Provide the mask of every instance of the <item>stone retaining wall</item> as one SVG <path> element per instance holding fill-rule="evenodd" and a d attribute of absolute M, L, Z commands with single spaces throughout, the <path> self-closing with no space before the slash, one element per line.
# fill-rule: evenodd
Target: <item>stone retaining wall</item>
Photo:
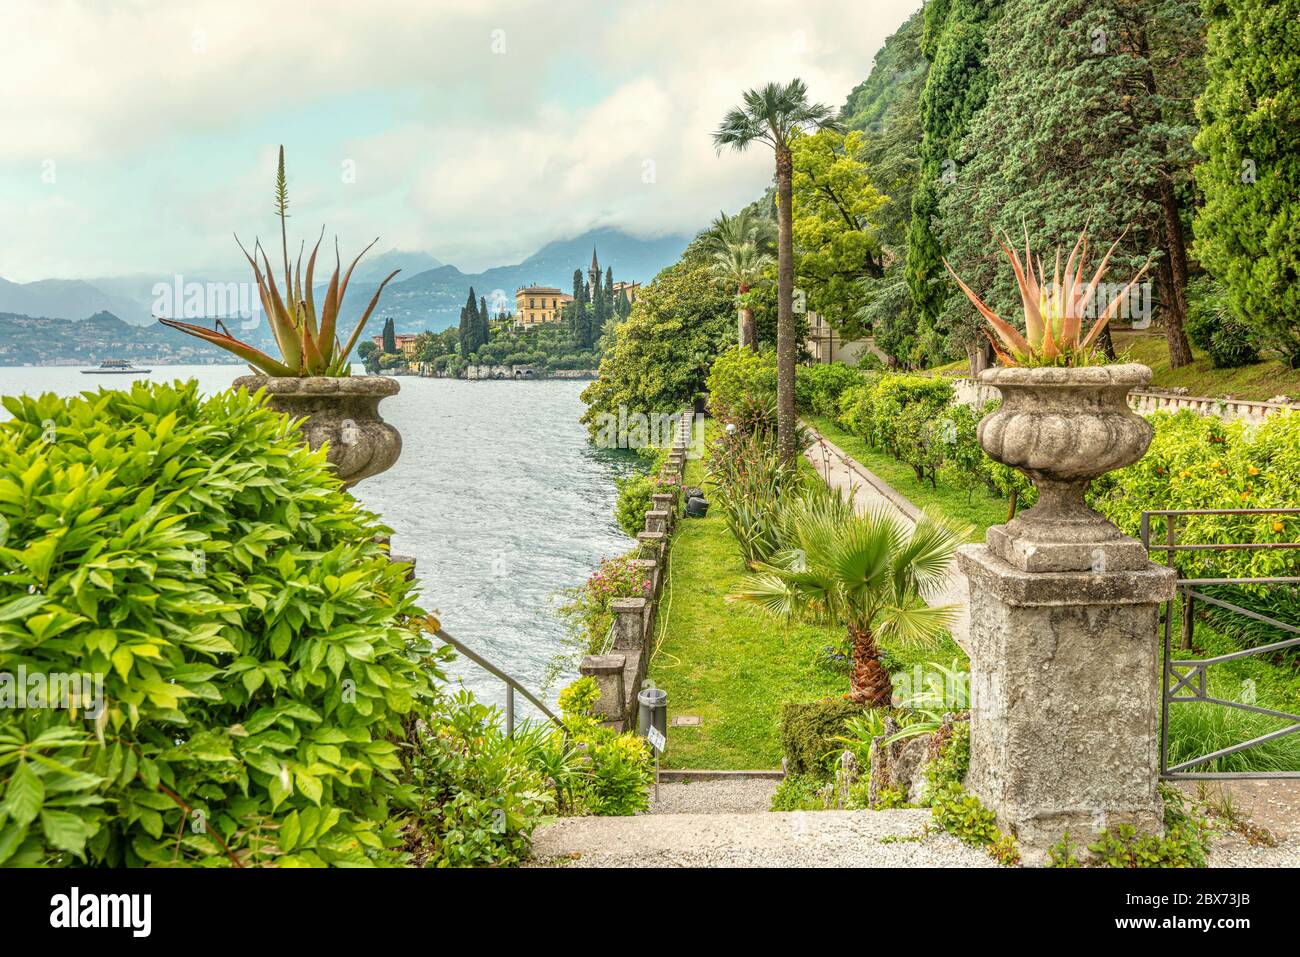
<path fill-rule="evenodd" d="M 613 599 L 610 606 L 614 614 L 613 634 L 607 654 L 585 656 L 579 666 L 580 675 L 594 677 L 601 692 L 595 711 L 602 715 L 606 725 L 622 731 L 635 729 L 638 715 L 637 695 L 645 678 L 653 648 L 658 606 L 665 576 L 669 542 L 679 516 L 680 494 L 693 417 L 687 412 L 682 417 L 667 460 L 659 475 L 662 487 L 674 490 L 653 494 L 651 508 L 646 512 L 644 530 L 637 535 L 641 556 L 635 563 L 651 582 L 648 595 Z"/>

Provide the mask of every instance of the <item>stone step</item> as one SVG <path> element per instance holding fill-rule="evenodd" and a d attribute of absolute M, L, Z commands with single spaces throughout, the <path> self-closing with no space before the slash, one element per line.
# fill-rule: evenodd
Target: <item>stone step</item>
<path fill-rule="evenodd" d="M 700 814 L 663 813 L 614 818 L 563 818 L 537 831 L 534 836 L 534 861 L 537 866 L 615 867 L 869 867 L 926 866 L 977 867 L 996 866 L 990 855 L 969 847 L 932 827 L 930 811 L 923 809 L 894 810 Z"/>
<path fill-rule="evenodd" d="M 650 814 L 686 813 L 709 814 L 737 813 L 744 814 L 768 813 L 772 798 L 780 779 L 735 777 L 720 779 L 691 779 L 665 782 L 661 777 L 657 797 L 651 799 Z"/>

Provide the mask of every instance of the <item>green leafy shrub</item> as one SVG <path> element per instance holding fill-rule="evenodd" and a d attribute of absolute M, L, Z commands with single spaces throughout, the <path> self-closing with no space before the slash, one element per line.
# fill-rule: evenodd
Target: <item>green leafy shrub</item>
<path fill-rule="evenodd" d="M 651 496 L 658 491 L 658 484 L 654 477 L 648 474 L 615 479 L 618 491 L 614 514 L 618 525 L 625 534 L 632 538 L 645 529 L 645 513 L 653 506 Z"/>
<path fill-rule="evenodd" d="M 787 702 L 783 704 L 780 730 L 782 747 L 787 775 L 804 775 L 824 781 L 831 775 L 830 764 L 841 749 L 835 739 L 844 735 L 846 719 L 864 714 L 864 706 L 856 704 L 844 698 L 828 698 L 806 703 Z"/>
<path fill-rule="evenodd" d="M 1225 290 L 1210 277 L 1200 277 L 1187 285 L 1187 315 L 1185 330 L 1190 341 L 1207 352 L 1214 368 L 1233 368 L 1254 364 L 1261 360 L 1254 343 L 1252 326 L 1232 315 Z"/>
<path fill-rule="evenodd" d="M 864 384 L 847 388 L 840 395 L 838 406 L 837 422 L 849 432 L 862 437 L 870 444 L 875 445 L 871 430 L 872 426 L 871 408 L 874 391 L 871 385 Z"/>
<path fill-rule="evenodd" d="M 1089 492 L 1089 503 L 1131 536 L 1139 534 L 1141 511 L 1152 509 L 1207 509 L 1288 507 L 1294 505 L 1296 488 L 1300 485 L 1300 413 L 1273 415 L 1255 427 L 1240 421 L 1228 422 L 1186 410 L 1173 414 L 1158 411 L 1149 416 L 1156 433 L 1147 454 L 1133 465 L 1095 480 Z M 1185 544 L 1297 541 L 1300 523 L 1294 516 L 1258 515 L 1202 515 L 1178 520 L 1178 541 Z M 1184 574 L 1200 577 L 1283 577 L 1297 574 L 1295 550 L 1264 549 L 1182 553 L 1177 560 Z M 1163 520 L 1154 520 L 1152 537 L 1164 537 Z"/>
<path fill-rule="evenodd" d="M 814 414 L 835 416 L 838 412 L 840 395 L 847 389 L 864 383 L 863 372 L 839 362 L 824 364 L 801 365 L 797 368 L 795 386 L 797 409 Z"/>
<path fill-rule="evenodd" d="M 1162 785 L 1160 791 L 1165 804 L 1164 813 L 1165 834 L 1161 836 L 1152 834 L 1138 834 L 1132 825 L 1121 825 L 1114 830 L 1104 829 L 1088 847 L 1092 855 L 1088 862 L 1090 866 L 1124 868 L 1183 867 L 1205 867 L 1209 857 L 1211 827 L 1205 819 L 1188 811 L 1183 795 L 1174 786 Z"/>
<path fill-rule="evenodd" d="M 719 421 L 735 423 L 746 406 L 752 403 L 775 403 L 776 391 L 776 367 L 775 354 L 769 351 L 759 352 L 746 348 L 734 347 L 723 352 L 713 361 L 707 381 L 709 413 Z"/>
<path fill-rule="evenodd" d="M 913 375 L 883 375 L 874 386 L 872 406 L 872 433 L 876 442 L 882 445 L 896 457 L 900 457 L 898 442 L 901 415 L 905 409 L 913 409 L 909 422 L 925 421 L 936 417 L 954 398 L 955 390 L 951 383 L 942 378 Z"/>
<path fill-rule="evenodd" d="M 825 803 L 819 792 L 824 785 L 824 781 L 816 777 L 806 775 L 788 774 L 779 783 L 772 798 L 770 811 L 813 811 L 825 809 Z"/>
<path fill-rule="evenodd" d="M 1019 863 L 1019 853 L 1013 837 L 1003 834 L 997 826 L 996 815 L 982 804 L 977 797 L 956 784 L 949 783 L 932 795 L 932 812 L 936 823 L 946 831 L 970 846 L 986 848 L 997 861 L 1005 866 L 1013 866 Z"/>
<path fill-rule="evenodd" d="M 552 793 L 546 782 L 566 782 L 579 759 L 575 753 L 560 753 L 559 766 L 547 751 L 563 747 L 562 736 L 549 728 L 540 742 L 518 731 L 513 738 L 502 733 L 499 711 L 475 701 L 466 691 L 445 700 L 415 731 L 409 792 L 415 810 L 403 833 L 414 864 L 443 867 L 496 866 L 516 863 L 528 857 L 531 833 L 543 814 L 564 806 L 562 785 L 555 785 L 561 796 Z"/>
<path fill-rule="evenodd" d="M 585 769 L 574 788 L 573 802 L 578 813 L 606 816 L 622 816 L 636 814 L 648 807 L 650 789 L 654 780 L 653 758 L 646 740 L 634 733 L 618 733 L 601 725 L 591 712 L 600 694 L 593 678 L 585 677 L 579 679 L 561 692 L 560 701 L 564 723 L 585 764 Z"/>
<path fill-rule="evenodd" d="M 398 862 L 399 805 L 409 797 L 402 782 L 404 726 L 433 703 L 439 661 L 421 653 L 404 617 L 418 614 L 405 566 L 391 563 L 374 538 L 386 530 L 345 492 L 288 422 L 242 391 L 201 400 L 192 382 L 100 392 L 66 400 L 51 395 L 3 399 L 13 419 L 0 425 L 0 671 L 92 675 L 102 681 L 102 707 L 0 709 L 0 767 L 7 782 L 0 811 L 0 861 L 7 864 L 216 865 L 273 863 L 280 866 Z"/>

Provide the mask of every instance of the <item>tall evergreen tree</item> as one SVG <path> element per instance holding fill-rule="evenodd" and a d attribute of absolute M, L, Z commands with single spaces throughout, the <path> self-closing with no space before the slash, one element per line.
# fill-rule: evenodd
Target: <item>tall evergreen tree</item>
<path fill-rule="evenodd" d="M 473 341 L 474 335 L 469 323 L 469 313 L 466 307 L 462 306 L 460 312 L 460 318 L 458 328 L 458 346 L 462 357 L 468 357 L 473 350 Z"/>
<path fill-rule="evenodd" d="M 1001 0 L 934 0 L 925 8 L 921 50 L 930 63 L 919 105 L 921 132 L 919 182 L 911 198 L 911 215 L 909 223 L 906 279 L 918 316 L 923 347 L 934 353 L 941 352 L 946 331 L 942 327 L 941 315 L 949 289 L 942 262 L 943 248 L 940 239 L 940 197 L 956 186 L 968 156 L 961 147 L 971 122 L 985 105 L 991 80 L 985 64 L 988 54 L 987 31 Z"/>
<path fill-rule="evenodd" d="M 1103 246 L 1125 235 L 1111 262 L 1115 275 L 1130 275 L 1148 258 L 1156 268 L 1160 314 L 1169 337 L 1171 362 L 1188 356 L 1182 331 L 1182 287 L 1187 277 L 1180 189 L 1190 177 L 1192 124 L 1170 101 L 1193 99 L 1197 74 L 1199 23 L 1196 0 L 1002 0 L 1002 14 L 987 35 L 991 88 L 959 150 L 968 160 L 939 200 L 940 239 L 958 273 L 998 312 L 1013 313 L 1020 303 L 1013 278 L 997 254 L 993 230 L 1004 230 L 1021 244 L 1027 227 L 1032 248 L 1069 247 L 1086 224 L 1092 241 L 1090 263 L 1098 262 Z M 974 363 L 983 343 L 974 309 L 955 295 L 946 301 L 939 319 L 954 347 L 964 347 Z"/>
<path fill-rule="evenodd" d="M 477 299 L 472 285 L 469 290 L 467 301 L 465 306 L 467 327 L 469 335 L 467 354 L 477 351 L 486 341 L 482 338 L 482 330 Z"/>
<path fill-rule="evenodd" d="M 491 342 L 491 333 L 490 318 L 485 297 L 480 296 L 479 301 L 479 332 L 482 345 Z"/>
<path fill-rule="evenodd" d="M 1300 0 L 1220 0 L 1207 4 L 1209 83 L 1197 107 L 1203 127 L 1196 144 L 1207 160 L 1197 168 L 1196 177 L 1206 201 L 1195 222 L 1195 253 L 1207 270 L 1226 286 L 1230 309 L 1256 329 L 1262 346 L 1276 351 L 1294 368 L 1300 368 L 1300 64 Z"/>
<path fill-rule="evenodd" d="M 631 302 L 628 296 L 626 289 L 620 290 L 616 309 L 616 313 L 619 319 L 625 319 L 631 311 Z"/>
<path fill-rule="evenodd" d="M 395 338 L 395 326 L 394 321 L 391 317 L 386 319 L 382 331 L 382 336 L 383 352 L 393 354 L 397 353 L 397 348 Z"/>
<path fill-rule="evenodd" d="M 586 300 L 587 296 L 585 282 L 581 268 L 574 270 L 573 283 L 573 300 L 571 304 L 570 318 L 571 322 L 570 329 L 574 343 L 580 348 L 588 348 L 591 342 L 589 319 Z"/>

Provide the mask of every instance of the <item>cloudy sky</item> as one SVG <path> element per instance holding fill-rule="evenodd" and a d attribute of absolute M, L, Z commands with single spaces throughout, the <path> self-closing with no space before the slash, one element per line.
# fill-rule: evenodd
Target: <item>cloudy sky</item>
<path fill-rule="evenodd" d="M 546 241 L 610 225 L 641 235 L 696 231 L 722 208 L 733 209 L 757 196 L 771 178 L 771 153 L 716 157 L 708 135 L 744 88 L 801 75 L 815 98 L 837 107 L 869 71 L 874 54 L 921 0 L 605 0 L 314 0 L 6 0 L 0 10 L 0 66 L 7 89 L 0 106 L 0 277 L 16 280 L 240 268 L 231 233 L 273 232 L 272 185 L 277 145 L 287 147 L 294 234 L 313 235 L 326 223 L 347 251 L 380 235 L 380 248 L 422 249 L 467 271 L 520 260 Z"/>

